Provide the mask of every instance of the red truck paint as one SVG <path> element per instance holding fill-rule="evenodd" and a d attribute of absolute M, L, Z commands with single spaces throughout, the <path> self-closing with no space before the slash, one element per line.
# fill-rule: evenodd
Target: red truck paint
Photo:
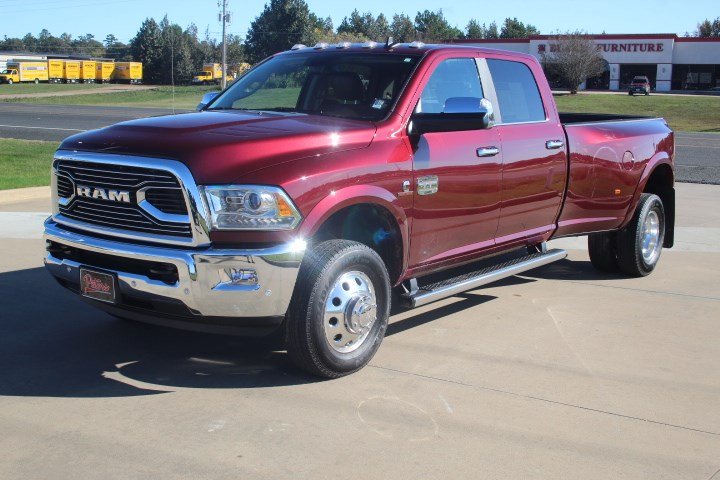
<path fill-rule="evenodd" d="M 618 228 L 628 221 L 649 174 L 660 164 L 672 165 L 674 136 L 662 119 L 562 126 L 551 92 L 538 61 L 528 55 L 465 47 L 429 47 L 389 118 L 376 123 L 319 116 L 290 117 L 229 112 L 203 112 L 130 121 L 68 138 L 61 149 L 133 154 L 180 160 L 189 167 L 198 184 L 255 183 L 281 186 L 296 203 L 304 218 L 297 232 L 213 232 L 211 239 L 222 244 L 283 242 L 296 237 L 310 238 L 330 215 L 349 205 L 372 202 L 390 211 L 398 223 L 403 243 L 403 272 L 394 283 L 419 274 L 428 273 L 518 245 L 537 243 L 557 237 Z M 459 57 L 508 59 L 525 63 L 536 78 L 548 121 L 524 125 L 500 125 L 485 131 L 426 134 L 414 152 L 406 132 L 410 115 L 434 66 L 443 59 Z M 436 195 L 421 197 L 401 194 L 402 181 L 426 174 L 441 175 L 442 188 Z M 477 147 L 502 142 L 502 155 L 477 162 L 474 152 Z M 565 150 L 545 150 L 545 140 L 567 138 Z M 632 161 L 623 161 L 625 152 L 632 152 Z M 404 49 L 415 54 L 417 49 Z"/>

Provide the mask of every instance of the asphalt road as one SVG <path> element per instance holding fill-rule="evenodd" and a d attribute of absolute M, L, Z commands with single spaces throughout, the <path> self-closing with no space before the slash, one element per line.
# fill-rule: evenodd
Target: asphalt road
<path fill-rule="evenodd" d="M 99 128 L 119 122 L 144 117 L 170 114 L 172 111 L 165 109 L 153 109 L 118 107 L 68 106 L 42 105 L 0 102 L 0 138 L 12 138 L 36 140 L 60 141 L 68 136 L 87 130 Z M 704 133 L 681 133 L 676 136 L 677 156 L 677 179 L 684 182 L 720 184 L 720 134 Z"/>
<path fill-rule="evenodd" d="M 589 264 L 584 239 L 562 239 L 553 246 L 569 249 L 569 259 L 488 287 L 393 316 L 384 343 L 367 369 L 335 381 L 316 381 L 293 368 L 282 351 L 253 340 L 182 332 L 116 320 L 86 305 L 52 281 L 41 266 L 43 244 L 39 234 L 49 199 L 0 207 L 0 346 L 0 479 L 108 479 L 364 479 L 627 479 L 706 480 L 720 476 L 720 314 L 720 186 L 679 184 L 677 247 L 664 253 L 654 274 L 638 280 L 596 273 Z"/>

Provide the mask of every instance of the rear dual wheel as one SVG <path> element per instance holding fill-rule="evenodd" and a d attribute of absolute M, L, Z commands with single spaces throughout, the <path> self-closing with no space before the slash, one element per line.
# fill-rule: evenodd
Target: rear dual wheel
<path fill-rule="evenodd" d="M 390 306 L 390 280 L 384 263 L 377 253 L 363 244 L 345 240 L 330 240 L 316 245 L 307 252 L 300 270 L 296 286 L 286 319 L 286 344 L 289 355 L 297 366 L 312 374 L 328 378 L 337 378 L 354 372 L 365 366 L 375 354 L 384 337 L 388 322 Z"/>
<path fill-rule="evenodd" d="M 660 258 L 665 234 L 665 215 L 662 200 L 655 194 L 643 193 L 640 198 L 635 213 L 627 226 L 617 232 L 606 232 L 588 235 L 588 248 L 592 265 L 598 270 L 604 272 L 615 272 L 620 271 L 629 275 L 637 277 L 647 276 L 654 270 Z"/>

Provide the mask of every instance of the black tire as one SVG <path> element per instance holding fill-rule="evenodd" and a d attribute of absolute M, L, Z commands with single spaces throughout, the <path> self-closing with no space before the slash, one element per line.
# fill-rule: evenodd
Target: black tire
<path fill-rule="evenodd" d="M 629 92 L 627 93 L 631 96 L 633 96 L 633 92 Z"/>
<path fill-rule="evenodd" d="M 371 360 L 383 340 L 387 327 L 391 301 L 390 280 L 384 263 L 377 253 L 363 244 L 345 240 L 328 240 L 309 249 L 302 263 L 286 319 L 285 340 L 289 356 L 298 367 L 314 375 L 330 378 L 337 378 L 360 370 Z M 325 305 L 334 286 L 340 277 L 349 272 L 361 272 L 370 280 L 375 293 L 376 319 L 369 329 L 369 333 L 355 350 L 347 353 L 338 352 L 330 346 L 325 334 Z"/>
<path fill-rule="evenodd" d="M 601 232 L 588 235 L 588 248 L 590 260 L 593 267 L 600 272 L 611 273 L 615 273 L 619 271 L 619 266 L 617 256 L 617 232 Z"/>
<path fill-rule="evenodd" d="M 665 220 L 664 207 L 661 199 L 656 195 L 648 193 L 642 193 L 633 217 L 628 225 L 617 233 L 617 244 L 618 264 L 621 271 L 631 276 L 640 277 L 649 275 L 654 269 L 659 261 L 665 234 Z M 648 218 L 653 212 L 657 216 L 658 222 L 659 236 L 657 240 L 657 245 L 656 255 L 648 259 L 643 256 L 643 226 Z"/>

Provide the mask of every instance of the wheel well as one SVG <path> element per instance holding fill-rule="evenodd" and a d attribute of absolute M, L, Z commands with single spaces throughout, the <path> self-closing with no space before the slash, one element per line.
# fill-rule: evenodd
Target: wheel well
<path fill-rule="evenodd" d="M 324 222 L 311 240 L 318 243 L 326 240 L 337 239 L 352 240 L 363 244 L 374 250 L 383 259 L 389 274 L 391 283 L 395 283 L 401 274 L 403 262 L 403 245 L 401 232 L 394 216 L 384 207 L 373 204 L 358 204 L 341 209 Z"/>
<path fill-rule="evenodd" d="M 663 246 L 669 248 L 673 246 L 674 242 L 675 210 L 675 192 L 673 187 L 674 183 L 674 177 L 673 172 L 670 166 L 666 164 L 662 164 L 655 169 L 650 176 L 644 188 L 644 193 L 651 193 L 659 196 L 663 203 L 666 219 L 666 227 L 665 238 Z"/>

